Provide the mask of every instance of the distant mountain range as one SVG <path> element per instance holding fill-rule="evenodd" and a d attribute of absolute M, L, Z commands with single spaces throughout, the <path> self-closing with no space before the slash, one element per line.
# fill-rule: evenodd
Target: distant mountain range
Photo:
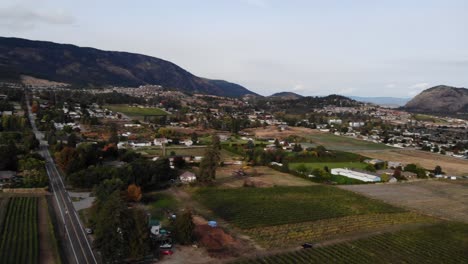
<path fill-rule="evenodd" d="M 411 100 L 411 98 L 406 98 L 386 97 L 367 97 L 349 96 L 351 99 L 362 102 L 371 103 L 386 107 L 397 107 L 404 106 L 407 102 Z"/>
<path fill-rule="evenodd" d="M 459 88 L 448 86 L 443 85 L 439 85 L 425 90 L 419 94 L 410 101 L 404 106 L 404 109 L 409 111 L 416 112 L 428 113 L 449 114 L 468 114 L 468 89 L 464 88 Z"/>
<path fill-rule="evenodd" d="M 199 93 L 235 97 L 251 94 L 256 95 L 255 93 L 240 85 L 221 80 L 212 80 L 198 77 L 171 62 L 157 58 L 144 55 L 125 52 L 105 51 L 92 48 L 80 47 L 68 44 L 59 44 L 51 42 L 26 40 L 27 39 L 0 37 L 0 80 L 9 80 L 19 81 L 22 74 L 46 80 L 82 86 L 98 87 L 103 86 L 136 86 L 148 84 L 159 85 L 168 88 L 190 93 Z"/>

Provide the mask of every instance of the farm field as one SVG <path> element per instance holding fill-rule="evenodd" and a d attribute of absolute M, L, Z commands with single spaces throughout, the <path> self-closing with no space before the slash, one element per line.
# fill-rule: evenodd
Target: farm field
<path fill-rule="evenodd" d="M 304 128 L 300 127 L 290 127 L 284 131 L 278 131 L 277 127 L 273 126 L 270 126 L 265 128 L 247 129 L 245 131 L 254 135 L 257 137 L 270 138 L 284 138 L 293 135 L 305 138 L 312 141 L 314 145 L 323 145 L 328 149 L 345 151 L 356 150 L 370 150 L 393 149 L 393 148 L 385 145 L 351 138 L 342 136 L 338 136 L 325 132 L 321 132 L 315 129 Z"/>
<path fill-rule="evenodd" d="M 224 189 L 206 188 L 198 190 L 195 194 L 195 198 L 201 202 L 222 218 L 232 223 L 241 229 L 245 229 L 320 220 L 355 215 L 390 213 L 401 213 L 405 210 L 384 203 L 376 200 L 369 199 L 357 194 L 328 186 L 316 185 L 305 187 L 287 187 Z"/>
<path fill-rule="evenodd" d="M 242 187 L 246 179 L 253 181 L 257 187 L 271 187 L 275 185 L 278 186 L 310 186 L 316 184 L 308 180 L 285 173 L 277 171 L 266 166 L 256 166 L 252 169 L 244 170 L 248 175 L 252 175 L 254 168 L 257 176 L 253 177 L 248 176 L 244 177 L 239 177 L 231 175 L 233 171 L 238 170 L 242 168 L 240 165 L 234 166 L 224 166 L 217 169 L 216 179 L 216 183 L 222 187 L 229 187 L 231 188 Z"/>
<path fill-rule="evenodd" d="M 468 251 L 465 249 L 468 244 L 468 225 L 457 223 L 442 223 L 434 225 L 422 227 L 414 229 L 382 234 L 349 242 L 328 246 L 279 254 L 275 255 L 234 262 L 241 264 L 260 263 L 264 264 L 273 263 L 371 263 L 468 263 Z"/>
<path fill-rule="evenodd" d="M 166 115 L 169 114 L 165 111 L 161 109 L 152 107 L 150 108 L 146 108 L 134 107 L 127 105 L 121 105 L 115 104 L 117 105 L 105 105 L 104 108 L 106 108 L 115 112 L 120 112 L 126 115 L 131 117 L 149 115 Z"/>
<path fill-rule="evenodd" d="M 435 216 L 446 219 L 468 223 L 468 200 L 466 199 L 468 192 L 467 180 L 460 180 L 456 182 L 450 182 L 439 180 L 430 180 L 428 181 L 422 181 L 392 184 L 384 184 L 339 186 L 341 188 L 362 194 L 372 198 L 381 200 L 394 205 L 412 209 L 426 214 Z"/>
<path fill-rule="evenodd" d="M 393 149 L 393 148 L 385 145 L 357 139 L 342 136 L 338 136 L 333 134 L 327 133 L 317 133 L 311 134 L 306 136 L 306 138 L 311 140 L 316 145 L 323 145 L 328 149 L 345 151 L 368 150 L 378 150 Z"/>
<path fill-rule="evenodd" d="M 13 197 L 9 198 L 2 198 L 1 205 L 6 207 L 2 209 L 2 213 L 0 221 L 1 225 L 0 242 L 0 263 L 39 263 L 39 247 L 38 224 L 38 202 L 39 198 L 35 197 Z"/>
<path fill-rule="evenodd" d="M 258 243 L 264 248 L 268 249 L 273 248 L 282 248 L 294 246 L 298 246 L 305 242 L 317 242 L 335 239 L 340 239 L 365 232 L 371 232 L 380 231 L 396 227 L 400 229 L 417 224 L 422 224 L 435 223 L 436 219 L 411 212 L 404 212 L 402 213 L 376 214 L 356 215 L 299 223 L 248 229 L 243 231 L 248 235 L 255 238 Z"/>
<path fill-rule="evenodd" d="M 166 155 L 170 155 L 171 151 L 175 153 L 175 155 L 192 156 L 203 156 L 205 152 L 206 148 L 205 146 L 194 146 L 190 147 L 166 147 Z M 162 147 L 151 146 L 153 147 L 146 147 L 138 148 L 136 151 L 144 155 L 154 156 L 158 156 L 162 155 Z M 238 155 L 225 150 L 221 150 L 221 158 L 224 160 L 232 159 Z"/>
<path fill-rule="evenodd" d="M 374 158 L 390 161 L 396 161 L 408 164 L 413 163 L 418 164 L 424 168 L 433 170 L 436 165 L 442 166 L 443 171 L 450 175 L 457 175 L 461 176 L 468 175 L 468 160 L 461 159 L 447 156 L 418 150 L 398 149 L 391 149 L 393 150 L 373 151 L 366 151 L 362 150 L 356 151 L 351 151 L 362 155 Z"/>
<path fill-rule="evenodd" d="M 301 166 L 301 164 L 305 165 L 309 171 L 316 169 L 323 169 L 326 165 L 329 169 L 338 168 L 347 168 L 364 169 L 367 165 L 366 163 L 354 162 L 319 162 L 315 163 L 310 162 L 312 163 L 289 163 L 289 167 L 292 169 L 296 170 L 298 166 Z"/>

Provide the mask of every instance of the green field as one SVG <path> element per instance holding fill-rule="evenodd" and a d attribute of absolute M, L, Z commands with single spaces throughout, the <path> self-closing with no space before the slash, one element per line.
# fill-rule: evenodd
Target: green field
<path fill-rule="evenodd" d="M 216 213 L 217 215 L 241 228 L 245 229 L 320 220 L 355 215 L 404 212 L 404 210 L 354 193 L 329 186 L 318 185 L 307 187 L 289 187 L 255 188 L 225 189 L 206 188 L 198 190 L 195 194 L 195 198 L 200 201 Z"/>
<path fill-rule="evenodd" d="M 300 264 L 317 263 L 468 263 L 468 225 L 456 223 L 443 223 L 435 225 L 422 227 L 416 229 L 400 231 L 395 233 L 387 233 L 353 241 L 338 244 L 325 247 L 296 251 L 248 260 L 238 261 L 234 263 L 250 264 L 259 263 L 265 264 L 290 263 Z"/>
<path fill-rule="evenodd" d="M 161 109 L 152 107 L 150 108 L 146 108 L 134 107 L 126 105 L 105 105 L 104 107 L 115 112 L 120 112 L 128 116 L 132 117 L 150 115 L 166 115 L 169 114 L 165 111 Z"/>
<path fill-rule="evenodd" d="M 0 223 L 2 224 L 0 227 L 0 263 L 39 263 L 39 257 L 38 224 L 38 197 L 13 197 L 11 198 L 5 198 L 0 201 L 0 206 L 2 206 L 0 213 Z"/>
<path fill-rule="evenodd" d="M 295 170 L 299 167 L 297 166 L 305 165 L 309 171 L 311 171 L 315 169 L 323 169 L 326 165 L 330 170 L 334 168 L 345 168 L 364 169 L 367 165 L 366 163 L 354 162 L 318 162 L 316 163 L 289 163 L 290 170 L 291 169 Z"/>
<path fill-rule="evenodd" d="M 373 150 L 392 149 L 392 147 L 387 146 L 384 144 L 379 144 L 362 140 L 341 136 L 337 136 L 333 134 L 326 133 L 320 134 L 311 134 L 306 136 L 307 139 L 312 140 L 314 145 L 324 145 L 327 149 L 347 151 L 360 150 Z"/>
<path fill-rule="evenodd" d="M 188 156 L 201 156 L 205 155 L 206 147 L 202 146 L 198 146 L 194 147 L 167 147 L 166 150 L 166 156 L 167 156 L 171 155 L 172 151 L 175 155 Z M 137 149 L 137 153 L 138 152 L 144 155 L 154 156 L 158 156 L 162 155 L 162 151 L 161 147 L 157 147 L 154 146 L 150 147 L 144 147 Z M 223 160 L 225 159 L 229 159 L 231 158 L 239 156 L 237 155 L 224 149 L 222 150 L 221 151 L 221 157 Z"/>

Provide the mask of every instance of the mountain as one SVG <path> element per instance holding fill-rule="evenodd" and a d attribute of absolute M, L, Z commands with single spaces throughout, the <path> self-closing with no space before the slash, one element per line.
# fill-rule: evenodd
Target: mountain
<path fill-rule="evenodd" d="M 303 97 L 303 96 L 293 92 L 280 92 L 278 93 L 273 94 L 269 97 L 274 98 L 276 98 L 286 100 L 293 100 L 298 99 Z"/>
<path fill-rule="evenodd" d="M 181 91 L 191 93 L 200 93 L 236 97 L 254 93 L 239 85 L 220 80 L 212 80 L 198 77 L 171 62 L 157 58 L 144 55 L 125 52 L 107 51 L 84 47 L 80 47 L 68 44 L 59 44 L 51 42 L 26 40 L 26 39 L 0 37 L 0 79 L 7 80 L 19 80 L 21 75 L 25 75 L 50 81 L 72 84 L 79 86 L 90 86 L 94 87 L 105 86 L 136 86 L 148 84 L 162 85 L 167 88 L 174 88 Z"/>
<path fill-rule="evenodd" d="M 371 103 L 382 106 L 387 107 L 397 107 L 404 106 L 407 102 L 411 100 L 410 98 L 406 98 L 386 97 L 367 97 L 349 96 L 351 99 L 362 102 Z"/>
<path fill-rule="evenodd" d="M 417 112 L 436 113 L 445 114 L 468 113 L 468 89 L 464 88 L 457 88 L 443 85 L 439 85 L 425 90 L 419 94 L 407 103 L 404 107 L 407 111 Z"/>

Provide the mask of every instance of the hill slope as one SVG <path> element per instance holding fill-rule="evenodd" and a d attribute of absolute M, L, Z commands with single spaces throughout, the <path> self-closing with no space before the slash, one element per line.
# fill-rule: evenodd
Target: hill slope
<path fill-rule="evenodd" d="M 85 48 L 67 44 L 60 44 L 42 41 L 33 41 L 24 39 L 0 37 L 0 79 L 19 79 L 19 75 L 27 75 L 47 80 L 86 86 L 103 86 L 107 85 L 122 86 L 137 86 L 147 84 L 161 85 L 168 88 L 175 88 L 182 91 L 192 93 L 202 93 L 229 96 L 240 96 L 254 93 L 239 85 L 219 80 L 211 80 L 198 77 L 168 61 L 144 55 L 124 52 L 106 51 L 90 48 Z"/>
<path fill-rule="evenodd" d="M 270 98 L 276 98 L 286 100 L 290 100 L 299 99 L 303 97 L 303 96 L 293 92 L 280 92 L 271 95 Z"/>
<path fill-rule="evenodd" d="M 409 111 L 419 112 L 442 113 L 452 114 L 459 113 L 468 113 L 468 89 L 464 88 L 458 88 L 442 85 L 433 87 L 422 92 L 415 97 L 406 104 L 404 108 Z"/>

